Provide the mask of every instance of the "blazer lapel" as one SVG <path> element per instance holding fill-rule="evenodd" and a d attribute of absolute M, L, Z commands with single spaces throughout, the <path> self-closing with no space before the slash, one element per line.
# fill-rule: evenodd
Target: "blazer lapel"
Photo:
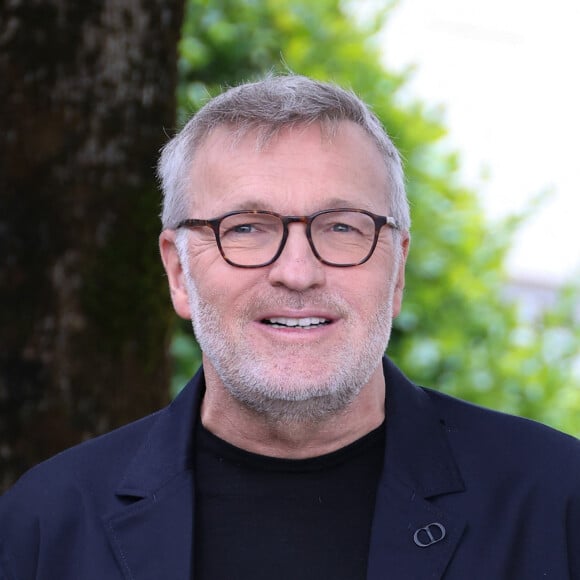
<path fill-rule="evenodd" d="M 162 578 L 191 578 L 193 567 L 193 543 L 194 481 L 192 467 L 192 452 L 194 428 L 203 391 L 203 377 L 200 371 L 169 407 L 161 411 L 147 438 L 129 466 L 117 490 L 117 495 L 125 505 L 122 509 L 107 515 L 104 521 L 111 545 L 126 580 L 158 580 Z"/>
<path fill-rule="evenodd" d="M 133 580 L 158 580 L 164 578 L 191 578 L 193 547 L 193 489 L 191 472 L 179 476 L 158 492 L 136 502 L 120 513 L 110 517 L 106 523 L 114 551 L 125 578 Z"/>
<path fill-rule="evenodd" d="M 387 388 L 387 430 L 384 469 L 378 491 L 371 540 L 367 580 L 390 580 L 441 579 L 466 527 L 463 519 L 439 508 L 435 499 L 439 496 L 464 491 L 464 485 L 447 443 L 444 424 L 433 410 L 428 394 L 409 382 L 388 359 L 385 363 L 385 376 Z"/>

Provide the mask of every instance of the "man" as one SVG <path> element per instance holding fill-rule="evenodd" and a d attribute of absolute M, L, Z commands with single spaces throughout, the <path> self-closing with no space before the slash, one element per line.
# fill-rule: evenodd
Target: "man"
<path fill-rule="evenodd" d="M 410 222 L 399 155 L 376 119 L 357 97 L 339 88 L 296 76 L 283 76 L 233 88 L 208 103 L 164 149 L 159 167 L 165 193 L 160 248 L 176 313 L 191 320 L 203 354 L 203 368 L 171 406 L 150 417 L 68 451 L 30 471 L 0 502 L 0 580 L 226 579 L 495 579 L 580 579 L 580 446 L 577 440 L 528 421 L 477 408 L 410 383 L 384 355 L 393 319 L 401 309 Z"/>

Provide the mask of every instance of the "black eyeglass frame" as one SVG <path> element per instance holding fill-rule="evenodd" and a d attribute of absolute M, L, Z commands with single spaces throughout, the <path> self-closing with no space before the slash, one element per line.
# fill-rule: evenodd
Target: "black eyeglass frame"
<path fill-rule="evenodd" d="M 386 226 L 399 231 L 400 227 L 393 216 L 381 216 L 366 210 L 349 208 L 336 208 L 318 211 L 308 216 L 284 216 L 272 211 L 262 210 L 241 210 L 229 212 L 219 217 L 207 220 L 201 219 L 184 219 L 172 229 L 205 227 L 209 227 L 213 230 L 217 246 L 223 259 L 232 266 L 242 268 L 257 268 L 269 266 L 279 258 L 285 246 L 289 232 L 288 225 L 292 223 L 302 223 L 306 225 L 306 236 L 313 254 L 323 264 L 335 267 L 351 267 L 363 264 L 369 260 L 376 248 L 381 229 Z M 349 212 L 365 214 L 373 220 L 375 226 L 374 239 L 368 254 L 357 263 L 337 264 L 326 260 L 320 256 L 312 239 L 311 226 L 314 219 L 322 214 Z M 283 225 L 283 232 L 278 249 L 273 257 L 268 261 L 254 265 L 242 265 L 231 261 L 226 255 L 221 244 L 219 229 L 222 221 L 229 217 L 241 214 L 270 215 L 280 219 Z"/>

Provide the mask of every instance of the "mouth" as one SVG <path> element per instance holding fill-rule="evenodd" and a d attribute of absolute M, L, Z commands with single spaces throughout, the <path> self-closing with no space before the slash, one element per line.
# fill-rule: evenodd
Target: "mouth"
<path fill-rule="evenodd" d="M 272 327 L 273 328 L 296 328 L 301 330 L 306 329 L 316 329 L 331 323 L 330 319 L 319 317 L 304 317 L 300 318 L 286 317 L 274 317 L 270 318 L 266 318 L 261 320 L 262 323 Z"/>

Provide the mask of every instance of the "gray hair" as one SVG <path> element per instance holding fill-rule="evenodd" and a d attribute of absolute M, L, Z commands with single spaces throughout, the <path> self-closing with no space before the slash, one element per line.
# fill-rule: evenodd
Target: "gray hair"
<path fill-rule="evenodd" d="M 283 128 L 320 123 L 324 133 L 330 137 L 335 133 L 340 121 L 352 121 L 361 127 L 373 140 L 385 161 L 389 176 L 390 212 L 404 232 L 410 228 L 409 206 L 405 190 L 404 177 L 400 155 L 378 119 L 364 102 L 354 94 L 333 84 L 320 82 L 298 75 L 270 76 L 257 82 L 244 84 L 230 89 L 210 100 L 193 116 L 179 133 L 163 147 L 158 166 L 158 175 L 161 181 L 164 198 L 162 216 L 163 228 L 173 228 L 179 221 L 188 217 L 188 175 L 195 153 L 203 144 L 205 138 L 219 126 L 231 126 L 233 137 L 240 138 L 252 131 L 257 131 L 258 146 L 262 147 Z"/>

